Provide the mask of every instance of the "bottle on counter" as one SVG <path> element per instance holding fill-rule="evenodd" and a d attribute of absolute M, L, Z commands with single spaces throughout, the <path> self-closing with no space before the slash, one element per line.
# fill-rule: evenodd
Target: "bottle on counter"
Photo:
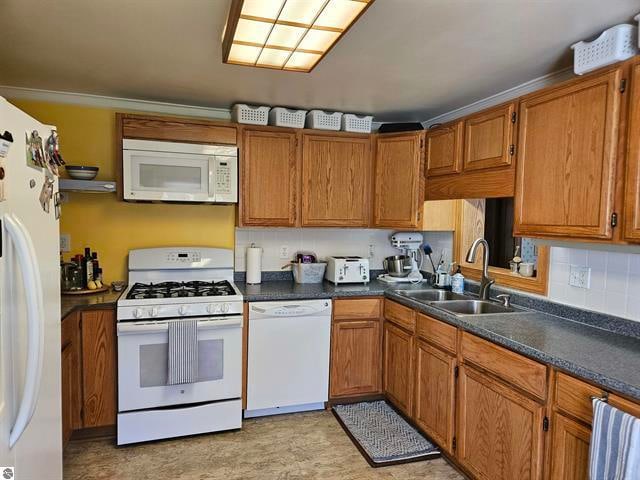
<path fill-rule="evenodd" d="M 93 264 L 90 248 L 86 246 L 84 253 L 84 257 L 82 257 L 81 264 L 83 276 L 83 288 L 88 289 L 94 289 L 96 288 L 90 288 L 90 285 L 93 284 L 94 279 Z"/>
<path fill-rule="evenodd" d="M 463 294 L 464 292 L 464 277 L 461 271 L 460 265 L 458 265 L 456 272 L 451 279 L 452 293 Z"/>

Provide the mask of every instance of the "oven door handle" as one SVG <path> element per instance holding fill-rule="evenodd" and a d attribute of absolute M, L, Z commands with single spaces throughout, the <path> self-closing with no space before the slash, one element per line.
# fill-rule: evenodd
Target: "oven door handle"
<path fill-rule="evenodd" d="M 158 321 L 156 322 L 122 322 L 117 325 L 117 331 L 118 335 L 132 335 L 144 333 L 160 333 L 168 331 L 168 327 L 169 321 Z M 220 329 L 220 328 L 241 327 L 243 322 L 242 317 L 237 318 L 211 319 L 198 320 L 198 331 Z"/>

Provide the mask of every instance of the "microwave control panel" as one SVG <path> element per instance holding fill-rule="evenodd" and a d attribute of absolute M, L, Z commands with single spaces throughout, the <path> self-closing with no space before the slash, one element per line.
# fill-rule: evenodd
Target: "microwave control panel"
<path fill-rule="evenodd" d="M 215 156 L 215 167 L 212 173 L 215 191 L 215 201 L 220 202 L 237 202 L 237 157 Z"/>

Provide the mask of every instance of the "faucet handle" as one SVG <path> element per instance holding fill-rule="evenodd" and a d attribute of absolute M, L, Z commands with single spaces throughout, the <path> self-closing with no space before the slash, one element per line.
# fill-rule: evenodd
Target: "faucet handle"
<path fill-rule="evenodd" d="M 509 308 L 511 305 L 511 295 L 509 294 L 500 294 L 495 297 L 498 299 L 500 299 L 504 307 Z"/>

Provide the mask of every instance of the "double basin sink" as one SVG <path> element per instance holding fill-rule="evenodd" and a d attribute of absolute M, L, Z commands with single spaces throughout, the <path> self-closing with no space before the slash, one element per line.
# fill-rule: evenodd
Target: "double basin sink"
<path fill-rule="evenodd" d="M 422 303 L 426 303 L 433 307 L 458 316 L 492 314 L 511 313 L 521 311 L 520 309 L 510 306 L 506 306 L 492 301 L 475 299 L 470 298 L 464 295 L 454 293 L 450 291 L 433 289 L 427 289 L 423 290 L 396 290 L 398 294 Z"/>

